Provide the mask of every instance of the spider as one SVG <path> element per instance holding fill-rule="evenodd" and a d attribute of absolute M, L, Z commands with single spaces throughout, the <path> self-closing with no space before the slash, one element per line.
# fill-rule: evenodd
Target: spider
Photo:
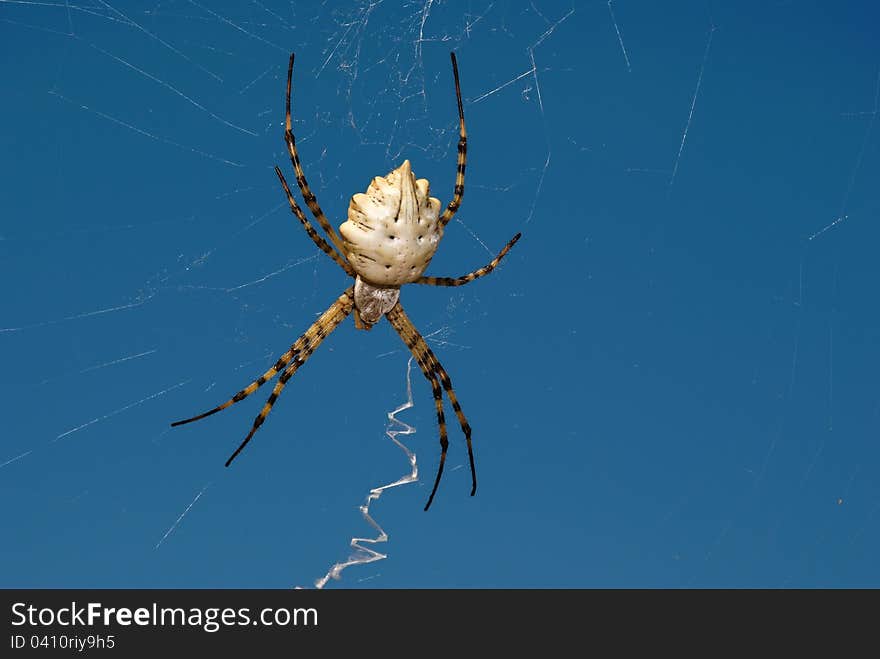
<path fill-rule="evenodd" d="M 522 235 L 518 232 L 487 265 L 457 278 L 422 276 L 439 244 L 445 227 L 459 209 L 464 192 L 467 140 L 456 56 L 451 52 L 451 58 L 459 118 L 459 133 L 457 167 L 453 198 L 441 215 L 439 199 L 429 196 L 429 181 L 415 178 L 408 160 L 383 177 L 375 177 L 364 194 L 358 193 L 351 198 L 346 221 L 335 231 L 319 205 L 306 180 L 297 151 L 291 120 L 291 91 L 294 55 L 290 55 L 287 77 L 285 131 L 284 137 L 300 191 L 313 216 L 330 239 L 330 243 L 315 230 L 294 198 L 280 168 L 276 165 L 275 172 L 286 195 L 291 210 L 315 244 L 355 280 L 318 319 L 264 374 L 217 407 L 194 417 L 172 423 L 178 426 L 208 417 L 246 398 L 281 371 L 280 377 L 246 437 L 225 463 L 227 468 L 249 442 L 265 420 L 286 384 L 329 334 L 336 329 L 349 314 L 353 314 L 356 328 L 370 330 L 384 315 L 407 346 L 431 385 L 439 430 L 441 453 L 433 487 L 424 509 L 429 509 L 439 486 L 447 454 L 448 442 L 441 390 L 445 390 L 466 439 L 472 481 L 471 496 L 476 493 L 476 476 L 470 426 L 457 399 L 448 374 L 406 314 L 399 300 L 400 286 L 411 283 L 438 286 L 461 286 L 490 273 Z"/>

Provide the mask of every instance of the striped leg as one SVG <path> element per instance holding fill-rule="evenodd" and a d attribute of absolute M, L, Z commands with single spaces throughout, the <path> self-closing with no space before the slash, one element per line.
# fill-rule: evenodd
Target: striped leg
<path fill-rule="evenodd" d="M 422 358 L 417 357 L 417 361 L 423 373 L 430 383 L 432 388 L 432 393 L 434 400 L 438 424 L 441 449 L 441 453 L 437 472 L 431 493 L 424 509 L 426 511 L 430 508 L 441 479 L 446 459 L 448 447 L 448 437 L 442 399 L 442 390 L 436 374 L 432 370 L 430 365 Z M 411 351 L 414 349 L 410 347 Z"/>
<path fill-rule="evenodd" d="M 287 79 L 285 139 L 293 166 L 295 170 L 297 183 L 305 201 L 313 215 L 331 240 L 341 255 L 345 256 L 345 250 L 341 239 L 328 220 L 309 187 L 302 168 L 296 147 L 294 135 L 292 131 L 291 110 L 291 99 L 292 75 L 294 60 L 294 53 L 290 55 Z"/>
<path fill-rule="evenodd" d="M 242 400 L 251 394 L 280 371 L 286 367 L 294 369 L 288 376 L 286 370 L 281 379 L 289 378 L 323 340 L 328 335 L 338 326 L 351 311 L 353 307 L 353 287 L 350 287 L 329 307 L 307 331 L 292 344 L 289 350 L 282 355 L 274 365 L 261 376 L 224 403 L 206 412 L 190 418 L 172 423 L 172 427 L 183 425 L 212 415 Z M 263 409 L 267 415 L 268 410 Z M 289 363 L 294 360 L 294 364 Z"/>
<path fill-rule="evenodd" d="M 498 255 L 488 264 L 466 275 L 457 278 L 441 277 L 420 277 L 412 283 L 425 284 L 437 286 L 460 286 L 468 283 L 493 271 L 503 258 L 520 238 L 522 233 L 517 233 L 506 245 Z"/>
<path fill-rule="evenodd" d="M 460 129 L 460 138 L 458 144 L 457 169 L 453 198 L 442 215 L 439 219 L 440 226 L 444 227 L 453 217 L 460 206 L 464 191 L 467 144 L 467 136 L 466 132 L 456 56 L 454 52 L 450 53 L 452 62 L 455 88 L 458 108 Z"/>
<path fill-rule="evenodd" d="M 275 171 L 286 194 L 291 210 L 301 223 L 309 236 L 321 250 L 325 252 L 332 259 L 348 274 L 354 278 L 356 275 L 352 266 L 329 245 L 323 237 L 319 235 L 304 214 L 292 195 L 284 176 L 280 168 L 276 166 Z"/>
<path fill-rule="evenodd" d="M 440 430 L 441 455 L 434 486 L 424 510 L 429 508 L 436 492 L 442 475 L 446 457 L 448 442 L 439 389 L 437 385 L 439 381 L 446 393 L 458 418 L 462 430 L 466 439 L 472 479 L 471 497 L 476 493 L 476 478 L 470 426 L 458 402 L 449 376 L 405 313 L 399 302 L 386 316 L 418 362 L 426 378 L 432 383 Z"/>
<path fill-rule="evenodd" d="M 442 366 L 434 354 L 428 347 L 423 338 L 419 336 L 421 346 L 428 356 L 429 364 L 431 364 L 444 389 L 457 417 L 462 431 L 465 436 L 467 447 L 472 480 L 472 485 L 471 496 L 475 495 L 477 485 L 473 449 L 471 435 L 472 430 L 464 414 L 458 401 L 448 374 Z"/>

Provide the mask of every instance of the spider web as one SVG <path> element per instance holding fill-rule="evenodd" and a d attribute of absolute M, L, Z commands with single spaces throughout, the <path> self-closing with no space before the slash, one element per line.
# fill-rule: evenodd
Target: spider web
<path fill-rule="evenodd" d="M 2 239 L 8 255 L 38 250 L 48 275 L 10 294 L 0 325 L 5 355 L 28 355 L 20 395 L 26 419 L 7 436 L 0 465 L 11 492 L 32 491 L 46 528 L 64 529 L 82 551 L 98 542 L 73 529 L 96 519 L 107 547 L 131 547 L 145 568 L 131 573 L 84 564 L 42 578 L 32 569 L 22 583 L 73 584 L 276 585 L 305 580 L 343 550 L 359 488 L 400 462 L 392 455 L 374 454 L 382 419 L 375 413 L 393 401 L 402 368 L 409 378 L 408 351 L 385 327 L 362 336 L 345 327 L 337 332 L 283 397 L 260 437 L 261 450 L 292 449 L 231 473 L 217 468 L 251 423 L 254 408 L 237 409 L 220 422 L 183 434 L 167 428 L 168 421 L 215 404 L 263 370 L 335 297 L 346 282 L 302 234 L 270 172 L 275 162 L 290 170 L 281 137 L 285 57 L 295 48 L 294 126 L 310 183 L 330 216 L 341 218 L 351 194 L 408 157 L 419 175 L 431 177 L 435 195 L 448 200 L 455 171 L 456 114 L 448 53 L 501 30 L 512 58 L 497 74 L 470 62 L 467 103 L 479 127 L 479 106 L 489 111 L 512 99 L 538 135 L 522 160 L 469 184 L 469 191 L 503 207 L 514 189 L 517 212 L 506 225 L 473 226 L 474 213 L 463 210 L 443 241 L 450 253 L 437 262 L 464 273 L 489 259 L 517 227 L 532 218 L 550 151 L 540 121 L 544 107 L 524 96 L 539 77 L 534 52 L 547 29 L 519 31 L 536 11 L 526 6 L 511 11 L 487 2 L 461 11 L 446 3 L 355 3 L 342 10 L 319 3 L 97 2 L 1 2 L 0 21 L 10 54 L 29 62 L 30 74 L 17 79 L 18 110 L 39 112 L 49 123 L 51 136 L 17 203 L 36 201 L 19 223 L 3 222 Z M 478 291 L 435 291 L 431 302 L 412 299 L 407 306 L 421 317 L 420 329 L 437 350 L 472 353 L 465 329 L 489 314 Z M 219 573 L 199 572 L 194 559 L 207 545 L 245 532 L 275 565 L 261 574 L 221 567 Z M 452 453 L 443 489 L 466 491 L 460 455 Z M 421 512 L 420 490 L 388 512 L 396 522 Z M 35 271 L 26 261 L 10 258 L 7 272 L 29 278 Z M 15 551 L 39 544 L 37 526 Z M 46 494 L 30 490 L 44 477 L 55 482 Z M 432 405 L 413 421 L 432 425 Z M 7 512 L 17 529 L 27 512 Z M 55 190 L 49 197 L 35 194 L 41 184 Z M 426 459 L 436 460 L 434 438 Z"/>
<path fill-rule="evenodd" d="M 878 216 L 880 57 L 871 30 L 878 12 L 863 2 L 816 8 L 780 3 L 673 2 L 369 2 L 0 0 L 0 47 L 11 66 L 4 86 L 0 261 L 5 283 L 0 313 L 4 431 L 0 446 L 0 488 L 4 525 L 5 586 L 285 587 L 342 577 L 344 587 L 880 585 L 874 559 L 880 546 L 878 314 L 876 303 Z M 268 390 L 200 423 L 171 431 L 168 422 L 211 408 L 264 371 L 348 285 L 336 265 L 315 249 L 287 208 L 271 167 L 292 173 L 282 139 L 284 79 L 290 50 L 295 50 L 293 122 L 308 181 L 334 225 L 342 221 L 350 196 L 406 158 L 445 203 L 452 193 L 457 129 L 449 50 L 458 54 L 470 141 L 466 199 L 431 266 L 430 274 L 457 276 L 486 263 L 517 230 L 525 237 L 494 274 L 461 289 L 405 288 L 400 299 L 450 374 L 474 432 L 479 490 L 472 500 L 463 438 L 452 423 L 446 474 L 430 513 L 422 513 L 439 452 L 430 388 L 416 372 L 411 387 L 409 353 L 385 323 L 366 333 L 345 322 L 290 382 L 263 428 L 229 470 L 222 463 L 246 433 Z M 376 501 L 385 484 L 409 483 Z"/>

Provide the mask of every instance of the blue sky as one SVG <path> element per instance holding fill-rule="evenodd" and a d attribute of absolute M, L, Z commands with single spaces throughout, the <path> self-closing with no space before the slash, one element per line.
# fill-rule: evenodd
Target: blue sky
<path fill-rule="evenodd" d="M 388 534 L 387 560 L 349 568 L 335 587 L 765 587 L 880 586 L 880 311 L 876 302 L 880 163 L 878 11 L 874 3 L 652 2 L 284 3 L 0 2 L 4 103 L 0 104 L 0 265 L 5 286 L 0 314 L 3 436 L 0 440 L 1 586 L 307 587 L 350 554 L 349 538 L 372 535 L 357 509 L 369 491 L 409 473 L 407 459 L 386 437 L 387 414 L 406 400 L 407 350 L 386 322 L 365 333 L 346 321 L 291 380 L 265 425 L 230 469 L 222 464 L 245 435 L 268 390 L 202 422 L 171 430 L 167 424 L 218 404 L 265 370 L 349 284 L 338 268 L 316 249 L 290 213 L 271 168 L 292 172 L 281 137 L 287 53 L 295 49 L 294 124 L 306 173 L 327 214 L 341 223 L 351 195 L 407 158 L 445 203 L 453 190 L 457 133 L 449 50 L 458 55 L 470 142 L 465 199 L 428 272 L 455 277 L 484 264 L 518 230 L 524 237 L 495 274 L 460 289 L 404 288 L 401 300 L 451 375 L 473 429 L 480 489 L 471 499 L 464 441 L 451 414 L 448 469 L 430 513 L 422 513 L 439 452 L 430 387 L 416 369 L 412 375 L 413 407 L 399 416 L 418 431 L 405 439 L 418 458 L 420 481 L 386 491 L 370 511 Z"/>

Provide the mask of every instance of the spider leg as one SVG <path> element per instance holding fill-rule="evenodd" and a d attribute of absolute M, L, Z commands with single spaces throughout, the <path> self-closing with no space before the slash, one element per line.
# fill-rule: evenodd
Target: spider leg
<path fill-rule="evenodd" d="M 462 431 L 465 436 L 468 452 L 469 461 L 472 479 L 472 489 L 470 495 L 475 495 L 477 485 L 473 449 L 471 436 L 472 430 L 461 408 L 454 391 L 451 380 L 437 358 L 427 345 L 423 338 L 419 335 L 419 342 L 422 349 L 426 354 L 447 395 L 459 422 Z"/>
<path fill-rule="evenodd" d="M 280 168 L 276 166 L 275 171 L 287 196 L 291 210 L 299 220 L 314 243 L 340 266 L 348 274 L 354 278 L 355 272 L 351 265 L 330 246 L 322 236 L 318 234 L 306 217 L 292 195 L 288 185 Z"/>
<path fill-rule="evenodd" d="M 341 239 L 328 220 L 309 187 L 303 171 L 296 147 L 295 138 L 292 128 L 291 113 L 291 102 L 292 74 L 294 62 L 294 53 L 290 55 L 287 82 L 285 132 L 285 140 L 296 175 L 296 179 L 302 195 L 311 212 L 344 259 L 345 250 Z"/>
<path fill-rule="evenodd" d="M 453 217 L 460 206 L 464 191 L 465 174 L 467 155 L 467 138 L 460 87 L 456 56 L 452 51 L 451 56 L 459 117 L 460 138 L 458 144 L 457 169 L 453 198 L 439 220 L 440 227 L 444 227 Z"/>
<path fill-rule="evenodd" d="M 461 286 L 492 272 L 521 236 L 521 233 L 517 233 L 506 245 L 496 257 L 488 264 L 472 272 L 457 278 L 424 276 L 417 279 L 411 283 L 439 286 Z"/>
<path fill-rule="evenodd" d="M 443 407 L 441 386 L 436 374 L 432 370 L 430 365 L 421 358 L 415 357 L 424 375 L 430 382 L 432 389 L 438 423 L 441 449 L 441 453 L 437 472 L 431 493 L 424 509 L 426 512 L 430 507 L 440 482 L 443 472 L 447 454 L 448 446 L 448 436 Z"/>
<path fill-rule="evenodd" d="M 470 426 L 459 404 L 450 379 L 447 373 L 403 310 L 399 302 L 385 315 L 416 359 L 426 377 L 432 384 L 440 429 L 441 454 L 436 479 L 425 509 L 429 509 L 439 484 L 445 463 L 448 443 L 445 423 L 439 393 L 438 380 L 446 392 L 466 439 L 472 480 L 471 497 L 476 493 L 476 476 Z"/>
<path fill-rule="evenodd" d="M 212 415 L 242 400 L 254 392 L 267 381 L 273 377 L 281 370 L 288 366 L 293 359 L 296 366 L 293 372 L 298 368 L 327 336 L 346 318 L 353 308 L 353 287 L 349 287 L 318 319 L 310 328 L 291 345 L 290 349 L 281 356 L 275 364 L 260 377 L 238 392 L 227 401 L 208 411 L 188 419 L 177 421 L 171 424 L 172 427 L 183 425 Z M 281 379 L 287 374 L 286 370 Z"/>

